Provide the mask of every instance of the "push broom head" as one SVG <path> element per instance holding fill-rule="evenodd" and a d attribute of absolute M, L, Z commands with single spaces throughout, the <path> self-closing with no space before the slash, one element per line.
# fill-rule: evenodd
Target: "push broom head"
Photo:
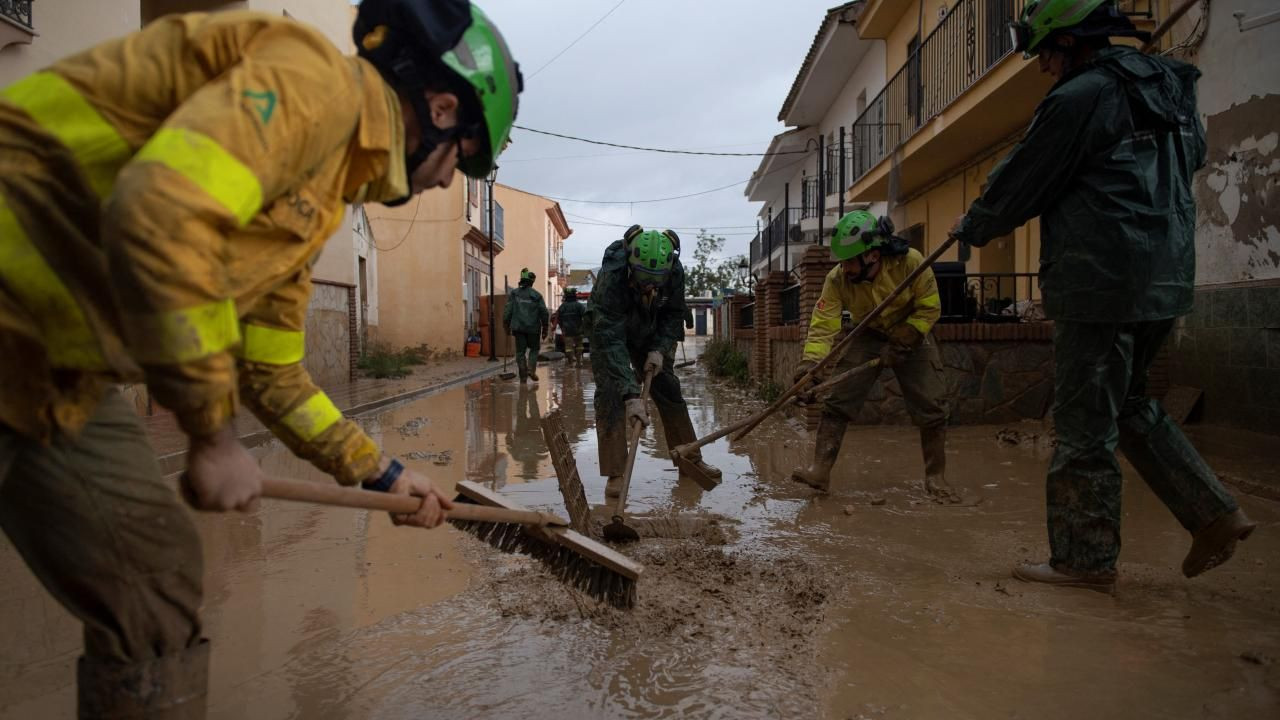
<path fill-rule="evenodd" d="M 506 523 L 450 520 L 451 524 L 504 552 L 524 554 L 541 562 L 560 581 L 596 599 L 621 609 L 633 608 L 637 598 L 637 582 L 642 568 L 628 558 L 571 530 Z M 459 495 L 453 501 L 521 509 L 518 505 L 479 485 L 465 481 L 458 484 Z"/>

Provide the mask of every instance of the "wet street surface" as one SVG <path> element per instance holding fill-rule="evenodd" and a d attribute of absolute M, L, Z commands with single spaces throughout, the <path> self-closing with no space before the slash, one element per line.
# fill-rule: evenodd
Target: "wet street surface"
<path fill-rule="evenodd" d="M 1120 581 L 1116 595 L 1030 586 L 1009 578 L 1013 564 L 1046 559 L 1043 476 L 1052 449 L 1041 425 L 953 428 L 948 452 L 950 480 L 970 493 L 971 506 L 938 506 L 924 500 L 918 436 L 911 427 L 854 428 L 845 441 L 830 497 L 789 482 L 790 469 L 808 459 L 810 440 L 797 421 L 778 416 L 738 444 L 722 440 L 705 449 L 706 460 L 724 470 L 724 483 L 710 493 L 677 476 L 656 428 L 643 438 L 628 507 L 634 513 L 711 517 L 715 532 L 684 539 L 648 540 L 622 549 L 646 566 L 635 611 L 615 611 L 565 589 L 528 558 L 500 554 L 451 527 L 432 531 L 394 528 L 385 515 L 265 501 L 255 514 L 199 517 L 206 557 L 206 633 L 213 641 L 210 718 L 1067 718 L 1280 718 L 1280 503 L 1241 495 L 1241 505 L 1261 526 L 1228 565 L 1188 582 L 1177 571 L 1191 540 L 1127 466 Z M 540 368 L 540 386 L 487 380 L 395 406 L 363 419 L 376 440 L 445 487 L 465 478 L 489 485 L 526 506 L 564 512 L 538 418 L 560 407 L 590 503 L 603 502 L 591 408 L 592 372 L 555 363 Z M 0 539 L 0 628 L 0 718 L 72 717 L 79 628 L 38 586 L 9 545 Z M 713 382 L 694 367 L 679 372 L 698 434 L 706 434 L 763 406 L 749 394 Z M 322 479 L 276 443 L 256 450 L 273 475 Z"/>

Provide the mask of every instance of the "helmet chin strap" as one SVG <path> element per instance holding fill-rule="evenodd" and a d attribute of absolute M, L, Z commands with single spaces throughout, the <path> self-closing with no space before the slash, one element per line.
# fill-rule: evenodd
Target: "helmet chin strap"
<path fill-rule="evenodd" d="M 462 154 L 460 125 L 447 130 L 438 128 L 433 122 L 424 89 L 419 87 L 409 91 L 409 102 L 418 121 L 420 136 L 418 146 L 411 152 L 406 152 L 405 166 L 406 170 L 406 185 L 410 190 L 409 194 L 401 198 L 383 202 L 382 204 L 393 207 L 405 204 L 413 196 L 412 179 L 414 173 L 436 147 L 451 142 L 458 144 L 458 157 Z"/>

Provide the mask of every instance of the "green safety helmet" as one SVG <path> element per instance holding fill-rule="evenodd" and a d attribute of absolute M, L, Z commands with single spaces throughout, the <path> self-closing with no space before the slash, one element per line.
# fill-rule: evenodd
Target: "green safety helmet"
<path fill-rule="evenodd" d="M 1038 53 L 1044 40 L 1057 31 L 1064 31 L 1079 37 L 1102 37 L 1125 36 L 1148 40 L 1151 34 L 1137 30 L 1130 19 L 1120 11 L 1113 0 L 1027 0 L 1018 20 L 1009 24 L 1014 50 L 1022 52 L 1024 58 L 1028 59 Z"/>
<path fill-rule="evenodd" d="M 467 138 L 479 140 L 480 148 L 470 157 L 459 157 L 458 168 L 472 178 L 483 178 L 491 172 L 496 158 L 506 144 L 518 110 L 518 95 L 524 87 L 520 70 L 498 29 L 481 10 L 465 0 L 361 0 L 352 32 L 358 54 L 373 64 L 388 83 L 407 97 L 422 126 L 423 138 L 417 149 L 405 159 L 409 176 L 435 147 Z M 423 92 L 439 83 L 442 77 L 458 96 L 464 110 L 458 126 L 444 131 L 431 125 Z"/>
<path fill-rule="evenodd" d="M 886 216 L 880 218 L 865 210 L 855 210 L 845 214 L 837 223 L 831 242 L 831 253 L 838 262 L 855 258 L 870 250 L 884 246 L 891 240 L 895 229 L 891 220 Z"/>
<path fill-rule="evenodd" d="M 564 289 L 563 295 L 564 299 L 569 300 L 576 300 L 577 296 L 577 289 L 574 287 L 568 287 Z"/>
<path fill-rule="evenodd" d="M 674 264 L 675 256 L 675 245 L 669 232 L 661 232 L 653 230 L 640 230 L 639 226 L 633 226 L 624 237 L 630 268 L 639 281 L 658 284 L 669 274 Z"/>
<path fill-rule="evenodd" d="M 536 274 L 527 268 L 522 268 L 520 272 L 519 281 L 523 283 L 527 282 L 532 283 L 536 278 Z"/>

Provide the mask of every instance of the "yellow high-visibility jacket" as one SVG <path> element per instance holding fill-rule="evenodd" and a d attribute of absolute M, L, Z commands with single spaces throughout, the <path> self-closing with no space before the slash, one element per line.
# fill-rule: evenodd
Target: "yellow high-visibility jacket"
<path fill-rule="evenodd" d="M 826 275 L 821 296 L 814 308 L 803 352 L 803 360 L 818 362 L 830 353 L 834 340 L 841 328 L 841 312 L 848 309 L 855 324 L 865 317 L 877 306 L 923 262 L 922 254 L 911 248 L 906 255 L 882 258 L 880 271 L 871 282 L 858 283 L 848 280 L 839 263 Z M 931 269 L 925 269 L 886 309 L 880 316 L 869 324 L 869 329 L 885 334 L 904 321 L 923 335 L 927 335 L 941 315 L 941 304 L 935 278 Z"/>
<path fill-rule="evenodd" d="M 366 434 L 341 414 L 300 365 L 312 265 L 343 216 L 344 200 L 386 200 L 406 194 L 403 129 L 398 98 L 370 64 L 342 54 L 316 31 L 287 18 L 249 12 L 172 16 L 68 58 L 0 90 L 0 378 L 0 423 L 46 443 L 56 429 L 73 433 L 85 422 L 107 384 L 144 379 L 159 403 L 173 411 L 189 436 L 206 436 L 226 425 L 241 400 L 294 451 L 347 484 L 374 473 L 380 451 Z"/>

